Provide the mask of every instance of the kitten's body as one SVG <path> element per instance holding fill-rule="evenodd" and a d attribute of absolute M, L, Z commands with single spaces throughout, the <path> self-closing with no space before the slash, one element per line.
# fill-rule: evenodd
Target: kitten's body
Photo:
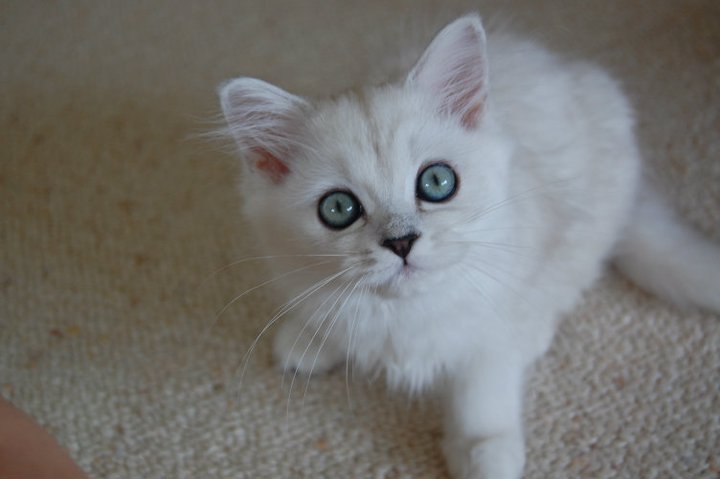
<path fill-rule="evenodd" d="M 447 395 L 445 456 L 455 477 L 514 478 L 521 474 L 523 463 L 521 412 L 523 370 L 549 346 L 559 317 L 574 306 L 583 290 L 595 280 L 615 247 L 626 257 L 643 256 L 639 240 L 623 241 L 623 231 L 639 229 L 627 221 L 637 204 L 640 161 L 634 137 L 632 111 L 613 79 L 591 65 L 565 62 L 530 43 L 504 37 L 492 38 L 484 55 L 484 34 L 477 18 L 470 15 L 450 25 L 437 37 L 404 84 L 378 87 L 313 105 L 256 80 L 240 79 L 225 86 L 221 96 L 231 132 L 255 165 L 243 179 L 244 208 L 267 254 L 296 255 L 277 269 L 293 318 L 286 319 L 275 341 L 275 352 L 284 366 L 308 372 L 324 370 L 347 357 L 366 369 L 383 368 L 390 382 L 416 390 L 441 382 Z M 457 193 L 446 202 L 426 203 L 417 198 L 417 175 L 429 161 L 446 161 L 460 178 Z M 352 192 L 362 205 L 364 215 L 344 230 L 330 230 L 318 220 L 318 199 L 333 189 Z M 410 232 L 420 234 L 406 259 L 382 246 L 383 239 L 400 237 Z M 682 230 L 668 214 L 660 213 L 649 236 Z M 701 262 L 720 267 L 718 250 L 686 232 L 707 251 Z M 696 304 L 720 308 L 712 298 L 715 287 L 706 285 Z M 633 276 L 642 281 L 645 262 L 636 263 Z M 660 291 L 669 286 L 657 277 L 647 283 Z M 694 275 L 697 265 L 690 265 L 675 280 Z"/>

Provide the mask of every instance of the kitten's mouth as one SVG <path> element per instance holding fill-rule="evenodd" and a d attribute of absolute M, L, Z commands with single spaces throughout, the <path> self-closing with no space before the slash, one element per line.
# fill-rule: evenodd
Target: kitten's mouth
<path fill-rule="evenodd" d="M 410 262 L 405 259 L 403 262 L 392 268 L 392 272 L 388 281 L 403 280 L 409 279 L 417 274 L 420 270 L 416 263 Z"/>
<path fill-rule="evenodd" d="M 410 284 L 415 284 L 418 276 L 422 273 L 422 269 L 413 263 L 405 262 L 396 267 L 390 268 L 383 272 L 383 278 L 378 278 L 376 285 L 379 291 L 394 296 L 404 292 L 408 292 L 413 288 L 409 288 Z"/>
<path fill-rule="evenodd" d="M 400 268 L 396 275 L 400 276 L 403 279 L 408 279 L 415 276 L 419 272 L 419 268 L 416 265 L 410 264 L 406 261 Z"/>

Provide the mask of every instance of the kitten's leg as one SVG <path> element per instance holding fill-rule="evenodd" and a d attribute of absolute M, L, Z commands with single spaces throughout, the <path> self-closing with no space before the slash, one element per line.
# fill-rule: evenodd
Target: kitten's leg
<path fill-rule="evenodd" d="M 341 342 L 331 335 L 326 335 L 327 330 L 323 328 L 318 329 L 318 324 L 307 324 L 295 318 L 284 321 L 274 339 L 274 355 L 279 367 L 284 371 L 296 370 L 305 374 L 314 374 L 327 372 L 331 368 L 345 359 L 345 352 L 340 346 Z"/>
<path fill-rule="evenodd" d="M 522 427 L 523 363 L 509 353 L 500 352 L 492 356 L 484 355 L 458 371 L 450 380 L 449 389 L 446 401 L 446 434 L 443 446 L 448 466 L 455 479 L 517 479 L 521 477 L 524 464 L 524 444 Z"/>

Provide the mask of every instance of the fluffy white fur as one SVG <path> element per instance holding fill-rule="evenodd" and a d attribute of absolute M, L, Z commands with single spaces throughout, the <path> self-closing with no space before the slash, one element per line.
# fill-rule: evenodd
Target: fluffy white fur
<path fill-rule="evenodd" d="M 559 317 L 574 306 L 581 294 L 601 273 L 604 263 L 616 252 L 621 268 L 642 285 L 677 300 L 720 311 L 720 254 L 717 248 L 682 227 L 641 182 L 632 110 L 615 81 L 591 64 L 565 62 L 532 43 L 501 36 L 487 40 L 479 18 L 473 14 L 456 20 L 440 32 L 403 83 L 370 88 L 331 100 L 309 102 L 256 79 L 238 78 L 221 86 L 220 97 L 229 128 L 247 162 L 241 185 L 244 211 L 265 254 L 278 256 L 279 291 L 288 303 L 272 321 L 282 320 L 274 351 L 282 365 L 305 372 L 322 371 L 347 358 L 366 370 L 383 369 L 390 383 L 415 391 L 438 384 L 446 396 L 446 436 L 443 446 L 451 473 L 457 478 L 518 478 L 523 471 L 524 451 L 521 412 L 524 369 L 548 348 Z M 443 160 L 456 171 L 460 182 L 456 195 L 445 203 L 425 203 L 416 197 L 416 178 L 424 165 Z M 318 201 L 326 192 L 339 189 L 354 192 L 365 214 L 347 229 L 327 229 L 318 218 Z M 420 233 L 405 262 L 381 243 L 412 232 Z"/>

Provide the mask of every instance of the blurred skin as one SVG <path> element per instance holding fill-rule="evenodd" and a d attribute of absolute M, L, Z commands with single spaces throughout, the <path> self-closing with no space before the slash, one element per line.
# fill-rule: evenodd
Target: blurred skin
<path fill-rule="evenodd" d="M 88 479 L 87 475 L 75 464 L 69 456 L 52 437 L 27 415 L 0 397 L 0 479 Z"/>

